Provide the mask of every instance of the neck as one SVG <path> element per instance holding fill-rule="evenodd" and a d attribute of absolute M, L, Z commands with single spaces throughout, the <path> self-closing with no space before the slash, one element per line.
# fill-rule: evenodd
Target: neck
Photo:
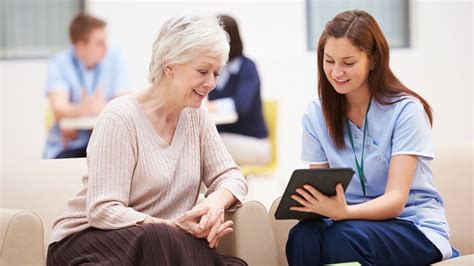
<path fill-rule="evenodd" d="M 76 56 L 79 60 L 84 66 L 86 69 L 90 69 L 94 68 L 97 64 L 97 62 L 93 62 L 87 58 L 84 54 L 80 53 L 76 48 L 76 52 L 75 54 Z"/>
<path fill-rule="evenodd" d="M 352 113 L 365 115 L 369 102 L 371 98 L 371 95 L 367 87 L 367 89 L 361 89 L 350 93 L 345 95 L 348 103 L 348 113 Z"/>
<path fill-rule="evenodd" d="M 171 96 L 170 90 L 169 86 L 163 82 L 158 83 L 160 84 L 153 85 L 145 92 L 139 94 L 137 98 L 139 102 L 142 106 L 144 110 L 152 119 L 161 123 L 169 124 L 174 125 L 177 123 L 178 117 L 183 108 L 183 107 L 176 103 Z"/>

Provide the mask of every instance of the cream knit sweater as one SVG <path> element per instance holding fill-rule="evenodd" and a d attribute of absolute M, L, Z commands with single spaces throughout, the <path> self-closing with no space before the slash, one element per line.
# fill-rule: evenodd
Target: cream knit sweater
<path fill-rule="evenodd" d="M 59 241 L 67 236 L 90 227 L 105 229 L 116 229 L 132 226 L 150 216 L 166 219 L 172 219 L 189 210 L 196 204 L 202 181 L 208 188 L 207 195 L 219 188 L 227 188 L 241 203 L 247 192 L 247 185 L 246 181 L 224 146 L 215 127 L 205 109 L 186 108 L 180 113 L 174 136 L 170 145 L 158 135 L 143 111 L 134 95 L 126 95 L 110 102 L 101 114 L 93 131 L 87 150 L 88 176 L 83 177 L 84 188 L 68 203 L 68 209 L 59 219 L 54 222 L 51 243 Z"/>

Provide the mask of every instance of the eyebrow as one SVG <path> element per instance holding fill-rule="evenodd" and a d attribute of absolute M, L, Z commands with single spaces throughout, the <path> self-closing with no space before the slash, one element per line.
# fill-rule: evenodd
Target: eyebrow
<path fill-rule="evenodd" d="M 349 56 L 342 58 L 343 59 L 348 59 L 355 58 L 355 56 Z M 325 55 L 331 58 L 332 58 L 329 54 L 325 53 L 324 52 Z"/>
<path fill-rule="evenodd" d="M 205 61 L 202 61 L 201 64 L 205 64 L 210 66 L 212 67 L 214 66 L 210 63 Z"/>

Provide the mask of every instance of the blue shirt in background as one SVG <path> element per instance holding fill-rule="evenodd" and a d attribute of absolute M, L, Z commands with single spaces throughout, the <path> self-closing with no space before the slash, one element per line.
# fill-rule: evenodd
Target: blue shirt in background
<path fill-rule="evenodd" d="M 77 103 L 81 101 L 81 95 L 83 87 L 90 96 L 98 86 L 103 89 L 104 97 L 108 101 L 115 97 L 119 91 L 125 91 L 129 90 L 129 86 L 127 77 L 125 64 L 118 50 L 113 47 L 108 48 L 104 59 L 92 69 L 86 69 L 82 63 L 76 58 L 74 47 L 72 47 L 52 57 L 48 63 L 48 69 L 46 93 L 59 90 L 64 90 L 68 92 L 70 103 Z M 44 158 L 49 159 L 54 158 L 65 149 L 62 140 L 60 129 L 56 121 L 48 133 L 47 141 L 44 153 Z M 67 149 L 77 149 L 86 147 L 90 137 L 91 131 L 87 130 L 79 130 L 77 139 L 68 142 Z"/>
<path fill-rule="evenodd" d="M 373 98 L 367 118 L 368 122 L 365 148 L 362 146 L 363 130 L 364 124 L 360 129 L 353 122 L 349 122 L 354 139 L 355 152 L 360 156 L 363 147 L 365 151 L 364 160 L 364 172 L 366 179 L 366 200 L 364 197 L 359 178 L 355 174 L 347 189 L 345 194 L 348 204 L 357 204 L 381 196 L 385 191 L 391 157 L 400 154 L 418 155 L 418 163 L 405 207 L 399 218 L 412 221 L 439 250 L 443 255 L 443 259 L 451 258 L 452 250 L 449 241 L 449 231 L 442 198 L 434 187 L 432 182 L 433 176 L 429 164 L 430 160 L 434 159 L 430 124 L 422 105 L 415 97 L 403 96 L 390 101 L 400 100 L 392 105 L 384 105 L 377 103 Z M 320 100 L 315 100 L 308 107 L 302 119 L 302 160 L 310 164 L 321 164 L 328 163 L 331 168 L 340 167 L 349 167 L 356 169 L 354 155 L 347 133 L 344 137 L 345 148 L 337 149 L 328 132 L 321 106 Z"/>
<path fill-rule="evenodd" d="M 217 125 L 217 128 L 220 133 L 224 132 L 238 134 L 262 139 L 268 136 L 267 128 L 264 119 L 262 109 L 262 104 L 260 88 L 260 80 L 255 63 L 244 55 L 233 59 L 229 65 L 231 69 L 223 73 L 223 80 L 226 84 L 219 83 L 217 88 L 209 93 L 208 98 L 210 101 L 229 98 L 233 100 L 236 111 L 238 115 L 238 119 L 235 123 L 222 125 Z"/>

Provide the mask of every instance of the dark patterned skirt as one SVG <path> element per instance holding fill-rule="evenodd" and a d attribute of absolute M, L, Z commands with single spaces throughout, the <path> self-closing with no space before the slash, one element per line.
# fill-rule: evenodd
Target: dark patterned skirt
<path fill-rule="evenodd" d="M 90 265 L 161 265 L 165 266 L 186 265 L 248 265 L 244 261 L 238 258 L 229 256 L 221 256 L 216 249 L 209 248 L 208 243 L 205 239 L 198 239 L 190 235 L 163 224 L 145 224 L 114 230 L 102 230 L 94 228 L 89 228 L 69 236 L 62 240 L 51 244 L 48 248 L 47 265 L 79 265 L 83 264 Z"/>

